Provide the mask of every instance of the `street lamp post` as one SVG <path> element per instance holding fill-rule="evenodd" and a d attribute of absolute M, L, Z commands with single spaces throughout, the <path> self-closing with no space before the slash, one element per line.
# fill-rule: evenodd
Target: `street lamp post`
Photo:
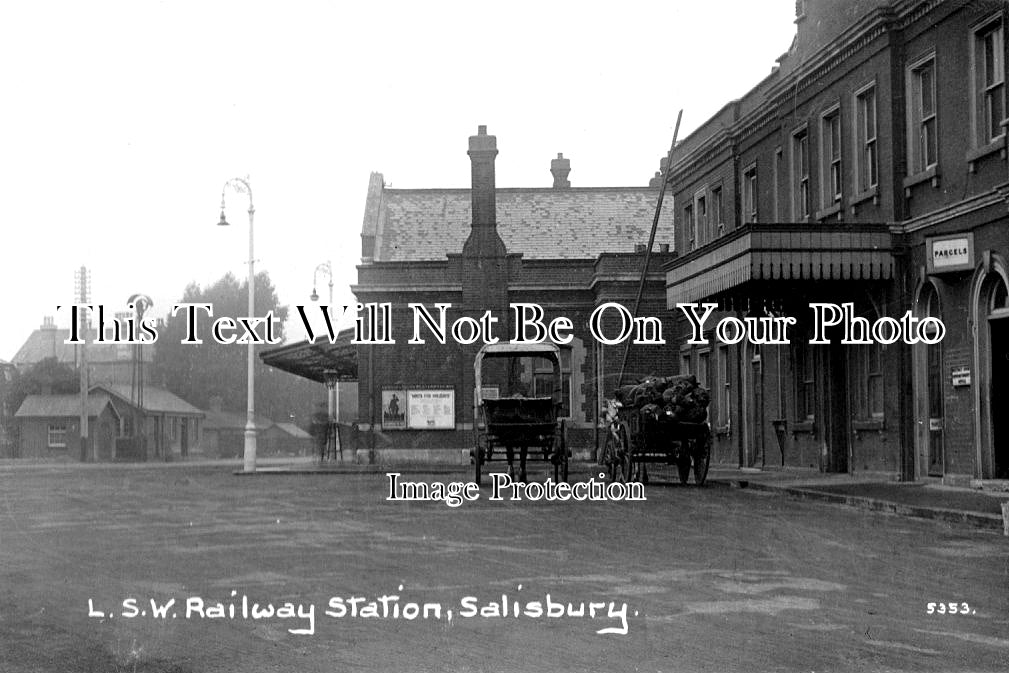
<path fill-rule="evenodd" d="M 248 179 L 235 178 L 226 182 L 222 190 L 220 219 L 218 224 L 222 226 L 229 226 L 225 216 L 225 192 L 229 186 L 236 192 L 249 194 L 249 248 L 248 271 L 248 314 L 250 318 L 255 315 L 254 296 L 255 273 L 254 268 L 254 239 L 253 232 L 254 210 L 252 192 Z M 253 340 L 249 339 L 247 354 L 247 416 L 244 437 L 244 448 L 243 471 L 248 472 L 255 472 L 257 447 L 254 417 L 254 349 Z"/>
<path fill-rule="evenodd" d="M 328 415 L 327 441 L 323 459 L 338 455 L 342 463 L 342 444 L 339 432 L 339 377 L 337 371 L 328 369 L 323 372 L 327 391 Z M 317 282 L 320 270 L 329 277 L 329 303 L 326 308 L 327 312 L 332 310 L 333 296 L 333 275 L 331 262 L 328 261 L 318 264 L 313 273 L 313 289 L 309 299 L 313 301 L 318 301 Z"/>
<path fill-rule="evenodd" d="M 333 275 L 331 261 L 329 261 L 318 264 L 313 274 L 313 291 L 309 298 L 313 301 L 318 301 L 319 296 L 316 290 L 317 286 L 317 277 L 319 272 L 321 271 L 327 274 L 329 278 L 329 306 L 332 306 L 333 298 Z"/>

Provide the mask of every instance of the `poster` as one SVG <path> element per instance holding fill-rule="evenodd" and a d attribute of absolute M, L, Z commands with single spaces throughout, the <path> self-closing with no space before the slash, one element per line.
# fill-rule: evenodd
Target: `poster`
<path fill-rule="evenodd" d="M 407 396 L 405 390 L 398 389 L 394 390 L 382 390 L 382 429 L 387 430 L 403 429 L 407 428 L 406 417 L 407 408 L 406 403 Z"/>
<path fill-rule="evenodd" d="M 407 427 L 411 429 L 455 429 L 455 391 L 450 389 L 408 390 L 409 407 Z"/>

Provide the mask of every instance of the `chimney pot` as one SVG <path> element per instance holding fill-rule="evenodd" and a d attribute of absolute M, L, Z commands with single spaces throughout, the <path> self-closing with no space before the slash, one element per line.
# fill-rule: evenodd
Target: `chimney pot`
<path fill-rule="evenodd" d="M 552 160 L 550 169 L 554 178 L 553 189 L 565 189 L 570 188 L 571 184 L 567 178 L 570 172 L 570 160 L 563 157 L 563 153 L 558 153 L 557 158 Z"/>
<path fill-rule="evenodd" d="M 486 125 L 478 125 L 478 135 L 486 135 L 487 133 L 487 129 Z"/>

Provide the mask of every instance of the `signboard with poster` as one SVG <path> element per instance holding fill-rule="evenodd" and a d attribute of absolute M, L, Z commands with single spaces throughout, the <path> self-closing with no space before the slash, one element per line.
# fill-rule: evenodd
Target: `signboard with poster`
<path fill-rule="evenodd" d="M 407 406 L 407 394 L 405 390 L 401 389 L 382 389 L 382 420 L 381 424 L 383 430 L 398 429 L 405 429 L 407 426 L 406 416 Z"/>
<path fill-rule="evenodd" d="M 455 393 L 454 389 L 407 390 L 408 399 L 407 426 L 410 429 L 455 429 Z"/>

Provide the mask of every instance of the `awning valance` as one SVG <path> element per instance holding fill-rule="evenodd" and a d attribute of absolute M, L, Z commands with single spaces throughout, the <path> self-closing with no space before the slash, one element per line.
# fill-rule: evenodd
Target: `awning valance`
<path fill-rule="evenodd" d="M 887 280 L 893 276 L 893 258 L 891 254 L 891 235 L 886 225 L 845 225 L 752 224 L 734 232 L 720 241 L 671 262 L 666 268 L 667 307 L 672 308 L 678 303 L 697 301 L 731 289 L 752 280 Z"/>

